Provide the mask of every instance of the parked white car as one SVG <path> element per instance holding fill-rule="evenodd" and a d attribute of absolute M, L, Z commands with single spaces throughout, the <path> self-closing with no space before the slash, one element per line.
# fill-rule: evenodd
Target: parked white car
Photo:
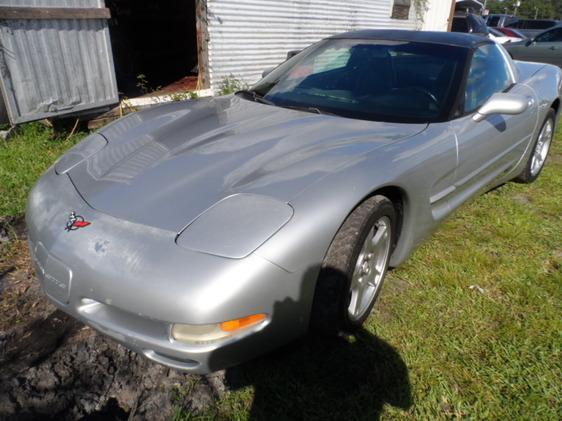
<path fill-rule="evenodd" d="M 522 40 L 522 38 L 515 37 L 511 36 L 508 36 L 500 31 L 496 29 L 492 28 L 488 28 L 489 30 L 489 37 L 493 40 L 500 44 L 504 44 L 512 42 L 518 42 Z"/>

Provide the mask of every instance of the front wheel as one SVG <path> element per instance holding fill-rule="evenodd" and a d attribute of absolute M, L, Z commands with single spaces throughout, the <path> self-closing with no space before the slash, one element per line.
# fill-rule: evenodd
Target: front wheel
<path fill-rule="evenodd" d="M 555 120 L 555 114 L 551 108 L 539 132 L 539 134 L 533 146 L 533 150 L 522 173 L 515 180 L 524 183 L 530 183 L 536 180 L 543 168 L 551 145 L 554 134 Z"/>
<path fill-rule="evenodd" d="M 347 217 L 331 244 L 322 265 L 316 287 L 311 318 L 312 329 L 331 334 L 336 334 L 343 331 L 351 332 L 359 328 L 368 316 L 380 292 L 386 273 L 396 234 L 396 213 L 392 202 L 384 196 L 376 195 L 364 201 Z"/>

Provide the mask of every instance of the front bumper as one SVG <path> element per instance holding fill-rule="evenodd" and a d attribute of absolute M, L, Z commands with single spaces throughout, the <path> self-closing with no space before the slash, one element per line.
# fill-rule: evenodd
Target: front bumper
<path fill-rule="evenodd" d="M 243 259 L 228 259 L 187 250 L 175 245 L 175 233 L 120 220 L 92 209 L 83 201 L 66 175 L 58 175 L 51 169 L 44 175 L 30 194 L 26 219 L 29 233 L 30 249 L 38 277 L 47 295 L 59 308 L 149 359 L 173 368 L 198 373 L 210 372 L 240 363 L 306 333 L 314 280 L 308 280 L 300 273 L 287 271 L 253 254 Z M 170 330 L 173 323 L 198 324 L 218 323 L 258 313 L 268 314 L 267 321 L 228 339 L 213 344 L 189 345 L 172 340 Z M 69 232 L 63 229 L 72 210 L 92 223 L 86 228 Z"/>
<path fill-rule="evenodd" d="M 118 342 L 127 348 L 142 355 L 155 362 L 177 370 L 201 374 L 205 374 L 241 363 L 271 349 L 269 343 L 272 337 L 276 340 L 281 339 L 269 328 L 269 321 L 255 329 L 249 329 L 240 336 L 217 343 L 206 345 L 187 345 L 173 340 L 170 336 L 170 323 L 146 318 L 125 312 L 114 307 L 85 298 L 76 303 L 62 304 L 47 293 L 48 298 L 60 309 L 70 315 Z"/>

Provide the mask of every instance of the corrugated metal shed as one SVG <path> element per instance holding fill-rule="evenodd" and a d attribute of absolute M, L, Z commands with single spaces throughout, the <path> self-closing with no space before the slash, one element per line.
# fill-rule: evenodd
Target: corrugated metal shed
<path fill-rule="evenodd" d="M 73 113 L 117 103 L 118 99 L 108 27 L 105 19 L 6 19 L 0 21 L 0 40 L 1 44 L 0 63 L 2 74 L 2 89 L 12 123 L 17 123 L 64 114 Z M 104 8 L 104 0 L 0 0 L 0 6 L 25 7 Z"/>
<path fill-rule="evenodd" d="M 390 19 L 393 0 L 207 0 L 207 26 L 209 42 L 208 49 L 209 72 L 211 87 L 216 89 L 224 78 L 231 74 L 251 84 L 259 79 L 263 70 L 275 66 L 284 60 L 288 51 L 301 49 L 321 39 L 334 34 L 347 31 L 368 28 L 416 29 L 414 6 L 410 10 L 409 20 Z"/>

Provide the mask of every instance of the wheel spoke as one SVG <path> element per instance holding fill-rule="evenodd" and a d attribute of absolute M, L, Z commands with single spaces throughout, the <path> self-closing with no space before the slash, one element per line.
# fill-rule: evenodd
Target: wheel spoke
<path fill-rule="evenodd" d="M 350 281 L 350 300 L 348 306 L 348 313 L 351 318 L 357 320 L 361 319 L 374 300 L 381 283 L 390 251 L 391 226 L 389 217 L 383 216 L 370 229 L 365 239 L 362 249 L 357 257 L 353 274 Z"/>
<path fill-rule="evenodd" d="M 380 245 L 381 241 L 385 236 L 387 232 L 387 228 L 385 224 L 381 224 L 378 228 L 371 242 L 373 251 L 377 250 L 379 245 Z"/>
<path fill-rule="evenodd" d="M 362 264 L 364 257 L 365 252 L 361 252 L 356 262 L 353 274 L 352 281 L 353 282 L 357 281 L 360 276 L 361 276 L 362 268 Z"/>
<path fill-rule="evenodd" d="M 353 315 L 355 315 L 356 311 L 357 301 L 357 294 L 356 290 L 352 290 L 350 302 L 348 307 L 348 311 Z"/>
<path fill-rule="evenodd" d="M 358 270 L 356 270 L 353 274 L 351 282 L 351 286 L 352 288 L 356 288 L 360 286 L 360 280 L 362 273 L 360 269 Z"/>
<path fill-rule="evenodd" d="M 368 286 L 375 287 L 377 286 L 377 284 L 376 280 L 380 274 L 379 270 L 377 268 L 373 267 L 373 269 L 372 269 L 374 273 L 367 279 L 365 281 Z"/>
<path fill-rule="evenodd" d="M 360 287 L 352 291 L 351 299 L 349 307 L 349 309 L 354 316 L 356 316 L 360 313 L 361 307 L 362 294 L 362 290 Z"/>
<path fill-rule="evenodd" d="M 551 143 L 550 140 L 548 140 L 542 145 L 541 152 L 541 156 L 545 159 L 548 153 L 549 148 Z"/>
<path fill-rule="evenodd" d="M 536 175 L 540 171 L 544 164 L 546 160 L 548 153 L 550 145 L 552 139 L 553 127 L 550 121 L 548 121 L 540 132 L 539 137 L 532 155 L 531 164 L 530 170 L 532 175 Z"/>
<path fill-rule="evenodd" d="M 551 124 L 547 124 L 546 128 L 545 129 L 545 134 L 547 138 L 551 138 L 550 137 L 552 133 L 552 128 Z"/>

